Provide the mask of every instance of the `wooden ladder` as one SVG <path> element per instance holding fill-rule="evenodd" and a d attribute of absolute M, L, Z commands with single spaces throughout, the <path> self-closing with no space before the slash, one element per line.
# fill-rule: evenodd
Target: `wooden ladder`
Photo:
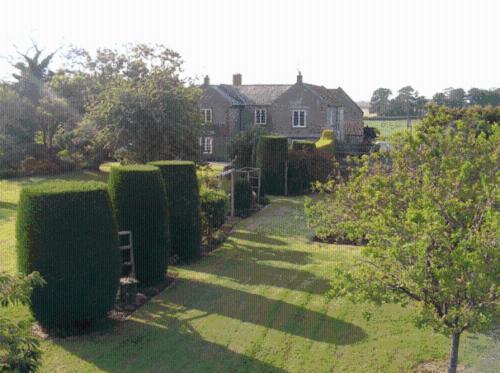
<path fill-rule="evenodd" d="M 124 273 L 127 268 L 129 269 L 128 273 L 128 277 L 136 278 L 135 265 L 133 250 L 133 246 L 132 231 L 120 231 L 118 233 L 120 241 L 120 250 L 123 259 L 123 253 L 129 251 L 128 260 L 122 261 L 122 273 Z M 121 246 L 121 237 L 128 237 L 127 244 Z"/>
<path fill-rule="evenodd" d="M 118 232 L 120 243 L 120 252 L 122 263 L 122 269 L 121 267 L 122 274 L 127 273 L 125 276 L 121 275 L 120 282 L 119 298 L 121 302 L 127 305 L 135 303 L 135 299 L 138 291 L 138 281 L 136 277 L 134 256 L 133 249 L 132 231 L 121 231 Z M 121 237 L 125 238 L 128 237 L 127 244 L 122 245 Z M 128 252 L 128 257 L 123 261 L 123 253 Z"/>

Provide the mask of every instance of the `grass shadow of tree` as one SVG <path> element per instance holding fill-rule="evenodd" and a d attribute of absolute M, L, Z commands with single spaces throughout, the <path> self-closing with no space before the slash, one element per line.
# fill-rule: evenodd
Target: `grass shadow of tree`
<path fill-rule="evenodd" d="M 167 309 L 195 309 L 211 314 L 216 314 L 239 320 L 243 322 L 255 324 L 312 340 L 339 345 L 347 345 L 356 343 L 364 339 L 366 335 L 362 328 L 348 322 L 325 315 L 325 314 L 279 300 L 270 299 L 264 296 L 212 284 L 184 279 L 180 279 L 176 287 L 167 293 L 163 300 L 156 300 L 157 304 Z"/>
<path fill-rule="evenodd" d="M 213 265 L 211 261 L 195 266 L 192 270 L 230 278 L 238 283 L 248 285 L 265 285 L 285 288 L 293 290 L 304 291 L 314 294 L 324 294 L 331 288 L 330 281 L 322 277 L 319 277 L 310 272 L 298 269 L 272 265 L 259 262 L 261 257 L 269 258 L 269 256 L 264 248 L 247 247 L 243 249 L 239 245 L 239 251 L 247 250 L 246 254 L 242 255 L 227 255 L 227 251 L 220 254 L 224 256 L 224 260 L 217 261 L 217 265 Z M 267 249 L 268 253 L 276 251 L 271 249 Z"/>
<path fill-rule="evenodd" d="M 161 372 L 228 372 L 243 371 L 280 373 L 285 371 L 251 357 L 232 351 L 221 345 L 205 340 L 189 323 L 189 319 L 180 320 L 168 314 L 163 313 L 161 318 L 152 319 L 148 317 L 131 319 L 115 327 L 112 333 L 99 335 L 81 336 L 77 338 L 61 339 L 53 340 L 59 345 L 72 354 L 100 369 L 110 372 L 144 372 L 148 371 Z M 89 370 L 87 365 L 83 370 Z M 80 369 L 73 367 L 75 371 Z"/>

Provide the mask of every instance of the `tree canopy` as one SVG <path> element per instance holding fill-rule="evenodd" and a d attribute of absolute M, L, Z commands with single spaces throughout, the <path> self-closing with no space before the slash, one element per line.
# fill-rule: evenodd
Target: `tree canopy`
<path fill-rule="evenodd" d="M 418 325 L 429 325 L 437 331 L 453 336 L 450 357 L 450 371 L 456 371 L 459 337 L 464 330 L 479 331 L 489 327 L 498 313 L 500 258 L 498 235 L 499 222 L 498 165 L 500 161 L 500 133 L 498 123 L 487 123 L 476 115 L 466 115 L 455 121 L 443 108 L 438 110 L 422 120 L 423 124 L 411 133 L 404 133 L 397 137 L 389 154 L 374 154 L 361 160 L 348 181 L 338 181 L 329 185 L 332 192 L 319 202 L 309 201 L 307 205 L 309 221 L 324 237 L 330 234 L 344 234 L 352 240 L 368 241 L 352 268 L 338 269 L 333 286 L 333 295 L 346 295 L 353 301 L 371 301 L 377 304 L 387 303 L 414 304 L 418 310 Z"/>

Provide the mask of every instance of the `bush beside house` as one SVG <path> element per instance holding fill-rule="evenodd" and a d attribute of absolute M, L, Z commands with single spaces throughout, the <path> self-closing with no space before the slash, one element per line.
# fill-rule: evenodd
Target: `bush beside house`
<path fill-rule="evenodd" d="M 279 136 L 269 136 L 261 136 L 258 142 L 256 153 L 256 167 L 261 168 L 262 176 L 262 183 L 263 189 L 266 194 L 277 195 L 283 195 L 285 192 L 285 166 L 288 156 L 288 141 L 287 137 Z"/>
<path fill-rule="evenodd" d="M 158 167 L 143 165 L 130 165 L 126 166 L 112 166 L 108 182 L 110 197 L 120 231 L 132 231 L 136 277 L 143 284 L 149 286 L 154 285 L 165 279 L 170 251 L 169 231 L 168 226 L 169 222 L 165 186 Z"/>
<path fill-rule="evenodd" d="M 170 216 L 170 231 L 172 254 L 182 261 L 189 261 L 200 256 L 200 250 L 202 230 L 202 225 L 200 211 L 199 186 L 194 162 L 188 161 L 178 161 L 168 160 L 150 162 L 150 164 L 159 168 L 166 187 L 167 203 Z"/>
<path fill-rule="evenodd" d="M 36 318 L 44 328 L 60 332 L 71 333 L 105 317 L 108 311 L 113 308 L 119 281 L 119 256 L 117 230 L 106 185 L 103 183 L 89 182 L 50 181 L 32 185 L 23 189 L 20 196 L 16 226 L 18 266 L 20 272 L 26 274 L 38 271 L 46 282 L 45 286 L 34 289 L 31 298 L 31 307 Z"/>

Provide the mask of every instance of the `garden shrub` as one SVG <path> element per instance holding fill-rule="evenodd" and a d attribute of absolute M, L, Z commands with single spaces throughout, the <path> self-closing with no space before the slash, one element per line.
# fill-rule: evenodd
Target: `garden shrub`
<path fill-rule="evenodd" d="M 315 150 L 311 151 L 307 150 L 295 150 L 291 149 L 289 152 L 288 169 L 288 194 L 297 195 L 310 192 L 311 183 L 316 181 L 323 182 L 327 181 L 327 179 L 335 174 L 336 165 L 331 154 L 325 151 Z"/>
<path fill-rule="evenodd" d="M 132 232 L 136 277 L 142 283 L 149 286 L 159 283 L 165 278 L 170 251 L 169 247 L 168 216 L 165 186 L 158 167 L 143 165 L 121 165 L 111 167 L 108 184 L 109 191 L 112 204 L 118 224 L 119 230 Z"/>
<path fill-rule="evenodd" d="M 51 174 L 60 173 L 62 170 L 61 166 L 54 162 L 48 159 L 36 159 L 30 156 L 23 160 L 21 164 L 21 168 L 24 175 L 44 175 Z"/>
<path fill-rule="evenodd" d="M 237 168 L 250 167 L 255 167 L 256 148 L 260 137 L 266 133 L 265 130 L 259 127 L 252 127 L 245 131 L 241 132 L 229 141 L 228 153 L 231 160 L 234 160 L 233 166 Z"/>
<path fill-rule="evenodd" d="M 309 170 L 310 156 L 306 151 L 302 150 L 295 150 L 291 149 L 288 154 L 288 169 L 287 178 L 288 193 L 294 195 L 299 195 L 307 191 L 311 180 L 308 172 Z"/>
<path fill-rule="evenodd" d="M 278 136 L 261 136 L 258 143 L 256 155 L 256 167 L 261 168 L 262 178 L 262 184 L 264 193 L 274 195 L 283 195 L 285 191 L 285 164 L 287 160 L 288 152 L 288 140 L 286 137 Z"/>
<path fill-rule="evenodd" d="M 322 150 L 317 150 L 311 154 L 308 158 L 308 173 L 310 182 L 318 181 L 324 183 L 331 176 L 336 176 L 338 169 L 338 165 L 330 152 Z"/>
<path fill-rule="evenodd" d="M 314 150 L 316 149 L 316 145 L 313 141 L 301 140 L 295 140 L 292 144 L 292 150 L 315 151 Z"/>
<path fill-rule="evenodd" d="M 44 279 L 47 285 L 34 290 L 31 297 L 31 308 L 36 318 L 42 326 L 50 330 L 72 333 L 105 316 L 113 306 L 119 282 L 120 268 L 117 229 L 106 184 L 95 182 L 69 181 L 49 181 L 28 186 L 21 191 L 18 207 L 16 225 L 18 268 L 21 273 L 28 274 L 37 270 Z"/>
<path fill-rule="evenodd" d="M 333 153 L 335 144 L 335 135 L 333 130 L 324 130 L 321 135 L 320 139 L 315 143 L 317 149 L 319 150 L 331 152 Z"/>
<path fill-rule="evenodd" d="M 218 229 L 224 224 L 229 205 L 229 196 L 223 191 L 202 187 L 200 190 L 200 203 L 204 235 L 210 236 L 214 230 Z"/>
<path fill-rule="evenodd" d="M 158 161 L 150 162 L 151 165 L 157 166 L 160 170 L 166 188 L 168 207 L 170 218 L 170 232 L 172 255 L 176 256 L 183 261 L 188 261 L 196 258 L 200 256 L 200 248 L 202 231 L 202 227 L 200 211 L 199 188 L 195 165 L 192 161 L 171 161 Z"/>
<path fill-rule="evenodd" d="M 253 197 L 251 184 L 247 179 L 242 177 L 235 178 L 235 186 L 234 190 L 235 196 L 234 202 L 235 206 L 235 211 L 236 215 L 241 216 L 245 216 L 248 212 L 252 205 L 252 201 Z"/>

